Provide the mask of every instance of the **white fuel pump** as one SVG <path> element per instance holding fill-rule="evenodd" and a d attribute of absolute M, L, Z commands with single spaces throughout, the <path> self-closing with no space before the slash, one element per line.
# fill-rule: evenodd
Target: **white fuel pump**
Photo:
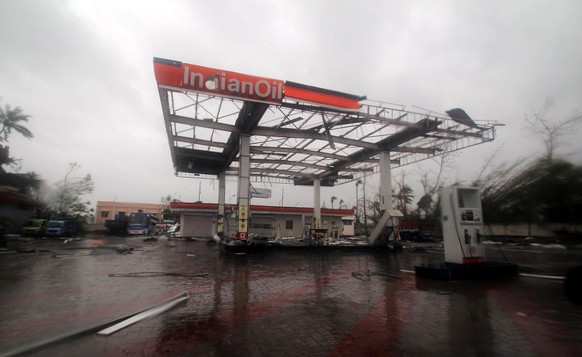
<path fill-rule="evenodd" d="M 482 263 L 486 261 L 485 254 L 485 248 L 482 244 L 483 224 L 480 189 L 473 187 L 450 186 L 442 190 L 440 198 L 441 204 L 441 219 L 443 231 L 445 258 L 445 263 L 462 264 L 469 264 Z"/>

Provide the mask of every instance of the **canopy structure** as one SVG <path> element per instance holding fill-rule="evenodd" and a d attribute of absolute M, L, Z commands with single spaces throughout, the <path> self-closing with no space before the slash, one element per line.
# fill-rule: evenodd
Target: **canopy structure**
<path fill-rule="evenodd" d="M 460 108 L 450 109 L 445 115 L 424 110 L 409 110 L 402 106 L 368 100 L 364 97 L 273 78 L 260 77 L 164 59 L 154 58 L 154 68 L 174 167 L 178 176 L 217 177 L 219 181 L 217 235 L 226 242 L 246 242 L 249 234 L 251 193 L 249 189 L 252 181 L 289 183 L 313 186 L 313 221 L 309 223 L 310 231 L 318 234 L 328 231 L 321 219 L 320 187 L 341 184 L 376 171 L 380 176 L 379 202 L 383 214 L 367 240 L 374 246 L 386 236 L 386 226 L 396 227 L 403 213 L 392 209 L 391 167 L 405 165 L 437 155 L 494 140 L 495 124 L 478 125 Z M 238 175 L 238 194 L 236 238 L 228 232 L 230 225 L 224 225 L 225 179 L 227 175 Z"/>
<path fill-rule="evenodd" d="M 250 136 L 250 180 L 312 185 L 315 177 L 319 178 L 322 186 L 334 186 L 377 170 L 380 152 L 389 152 L 392 167 L 410 164 L 433 156 L 494 140 L 496 127 L 491 123 L 477 124 L 460 108 L 449 110 L 446 115 L 415 108 L 410 110 L 403 106 L 368 100 L 364 97 L 324 89 L 292 82 L 253 76 L 217 69 L 188 64 L 177 61 L 154 58 L 154 68 L 174 167 L 178 176 L 215 177 L 221 173 L 237 175 L 239 167 L 241 134 Z"/>

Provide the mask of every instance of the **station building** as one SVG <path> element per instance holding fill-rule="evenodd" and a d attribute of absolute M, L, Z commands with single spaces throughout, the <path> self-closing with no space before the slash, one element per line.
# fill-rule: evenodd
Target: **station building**
<path fill-rule="evenodd" d="M 291 236 L 295 237 L 308 235 L 308 228 L 314 224 L 314 210 L 310 207 L 290 207 L 259 205 L 251 205 L 250 213 L 249 233 L 268 238 L 285 237 Z M 218 210 L 218 203 L 196 203 L 176 202 L 171 204 L 170 210 L 181 215 L 181 224 L 180 235 L 187 237 L 212 237 L 217 232 Z M 334 234 L 338 236 L 354 236 L 353 219 L 354 211 L 350 209 L 333 209 L 321 208 L 322 217 L 321 226 L 328 231 L 330 235 Z M 228 232 L 232 232 L 233 238 L 236 231 L 236 205 L 225 205 L 224 231 L 228 238 Z"/>

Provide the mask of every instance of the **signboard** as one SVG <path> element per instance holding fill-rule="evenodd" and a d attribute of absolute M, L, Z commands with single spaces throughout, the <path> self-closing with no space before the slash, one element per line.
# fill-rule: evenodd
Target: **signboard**
<path fill-rule="evenodd" d="M 250 192 L 251 190 L 251 197 L 254 198 L 271 198 L 271 190 L 269 189 L 261 188 L 257 188 L 251 187 Z"/>
<path fill-rule="evenodd" d="M 359 103 L 360 97 L 353 95 L 302 84 L 286 81 L 285 84 L 285 97 L 315 104 L 322 104 L 327 107 L 343 110 L 348 110 L 355 111 L 359 110 Z"/>
<path fill-rule="evenodd" d="M 154 71 L 158 85 L 162 85 L 218 95 L 228 97 L 233 97 L 248 100 L 278 104 L 282 103 L 284 87 L 284 81 L 269 78 L 252 76 L 235 72 L 189 64 L 176 61 L 154 58 Z"/>
<path fill-rule="evenodd" d="M 158 85 L 171 88 L 182 89 L 228 97 L 279 105 L 283 103 L 283 98 L 288 98 L 294 102 L 301 102 L 320 105 L 341 110 L 355 111 L 359 110 L 359 102 L 362 98 L 354 95 L 301 84 L 293 82 L 263 77 L 254 76 L 235 72 L 185 63 L 178 61 L 159 58 L 154 58 L 154 72 Z"/>

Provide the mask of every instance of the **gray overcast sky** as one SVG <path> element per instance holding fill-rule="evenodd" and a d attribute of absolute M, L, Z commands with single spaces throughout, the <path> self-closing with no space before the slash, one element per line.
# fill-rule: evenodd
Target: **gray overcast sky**
<path fill-rule="evenodd" d="M 467 149 L 458 156 L 456 166 L 447 173 L 448 182 L 473 180 L 487 157 L 500 146 L 499 161 L 511 161 L 543 152 L 541 141 L 523 136 L 524 115 L 541 108 L 547 96 L 556 100 L 551 115 L 563 119 L 582 109 L 582 1 L 466 1 L 308 1 L 126 1 L 62 0 L 46 1 L 0 0 L 0 104 L 20 107 L 32 117 L 28 125 L 35 136 L 31 141 L 12 135 L 9 143 L 12 156 L 22 159 L 21 172 L 34 171 L 50 184 L 62 180 L 71 161 L 82 166 L 77 175 L 92 174 L 96 189 L 89 199 L 158 203 L 167 194 L 186 201 L 217 201 L 217 182 L 175 178 L 153 72 L 153 56 L 249 74 L 299 82 L 409 106 L 413 105 L 441 112 L 461 106 L 474 120 L 496 120 L 507 125 L 499 128 L 496 142 Z M 280 204 L 284 188 L 284 205 L 312 205 L 312 195 L 309 189 L 274 185 L 272 199 L 254 202 L 265 204 Z M 582 164 L 580 130 L 563 139 L 562 154 Z M 332 189 L 324 188 L 322 194 L 328 205 L 333 194 L 353 206 L 355 191 L 353 184 Z M 227 188 L 227 200 L 237 191 L 232 181 Z M 370 177 L 368 195 L 378 188 Z M 422 168 L 404 167 L 409 176 Z M 393 176 L 398 176 L 402 169 L 393 169 Z"/>

